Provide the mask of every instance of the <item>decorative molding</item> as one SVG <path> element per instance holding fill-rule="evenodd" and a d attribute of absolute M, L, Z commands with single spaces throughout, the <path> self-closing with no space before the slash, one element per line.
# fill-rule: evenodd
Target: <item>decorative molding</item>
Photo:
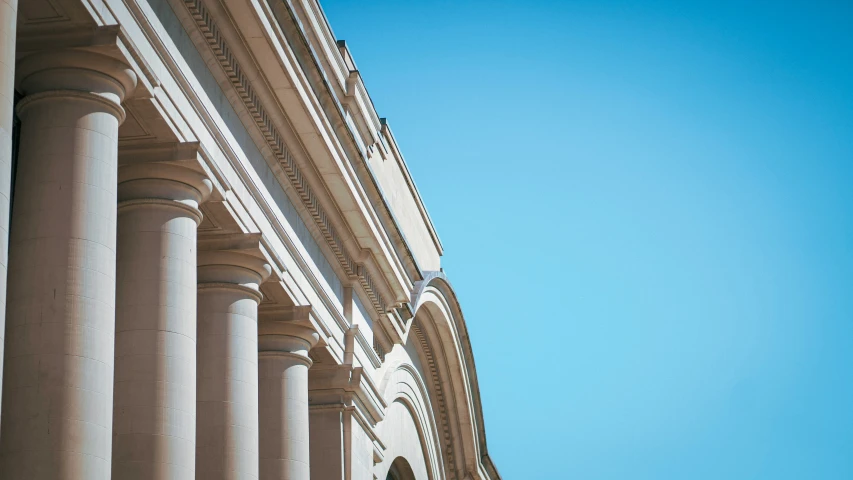
<path fill-rule="evenodd" d="M 20 118 L 24 110 L 30 105 L 44 100 L 63 99 L 73 98 L 91 101 L 102 105 L 114 115 L 118 120 L 120 125 L 126 117 L 125 109 L 116 102 L 100 94 L 75 90 L 49 90 L 24 96 L 16 105 L 16 113 Z"/>
<path fill-rule="evenodd" d="M 263 283 L 259 288 L 259 289 L 263 297 L 259 305 L 259 309 L 261 305 L 276 305 L 276 302 L 272 301 L 272 296 L 265 290 L 269 289 Z"/>
<path fill-rule="evenodd" d="M 225 231 L 220 224 L 215 220 L 211 214 L 207 212 L 207 206 L 203 204 L 199 207 L 202 212 L 202 221 L 198 228 L 198 233 L 200 234 L 217 233 L 221 233 Z"/>
<path fill-rule="evenodd" d="M 254 288 L 235 283 L 221 282 L 202 282 L 197 284 L 197 290 L 227 290 L 243 292 L 256 299 L 257 303 L 260 304 L 263 300 L 264 296 L 260 291 Z"/>
<path fill-rule="evenodd" d="M 346 249 L 340 235 L 312 189 L 262 104 L 255 91 L 220 32 L 218 27 L 201 0 L 182 0 L 228 79 L 244 105 L 288 179 L 317 225 L 324 238 L 347 276 L 358 279 L 368 296 L 377 314 L 382 315 L 387 312 L 387 304 L 378 290 L 372 277 L 363 264 L 357 263 Z"/>
<path fill-rule="evenodd" d="M 148 142 L 156 140 L 156 135 L 152 134 L 150 128 L 142 117 L 136 113 L 130 103 L 132 102 L 125 102 L 123 106 L 126 110 L 127 116 L 125 120 L 119 127 L 119 142 L 122 147 L 128 143 L 141 142 Z"/>
<path fill-rule="evenodd" d="M 384 363 L 385 359 L 386 353 L 384 348 L 379 343 L 375 337 L 374 337 L 372 346 L 375 353 L 382 363 L 383 361 Z"/>
<path fill-rule="evenodd" d="M 185 211 L 195 220 L 196 226 L 200 225 L 203 219 L 203 214 L 198 208 L 180 201 L 160 198 L 155 198 L 139 198 L 128 200 L 118 202 L 117 209 L 120 211 L 136 207 L 143 206 L 158 205 L 167 208 L 172 208 Z"/>
<path fill-rule="evenodd" d="M 264 357 L 273 358 L 277 357 L 280 358 L 289 358 L 301 363 L 309 368 L 313 365 L 313 361 L 307 356 L 291 352 L 281 351 L 261 351 L 257 354 L 262 358 Z"/>
<path fill-rule="evenodd" d="M 356 267 L 356 274 L 360 283 L 369 297 L 375 308 L 377 308 L 378 313 L 383 314 L 388 311 L 386 303 L 382 298 L 377 289 L 373 279 L 363 264 L 358 264 Z"/>
<path fill-rule="evenodd" d="M 388 405 L 371 379 L 368 373 L 364 372 L 363 367 L 356 367 L 346 364 L 340 365 L 331 365 L 325 368 L 312 368 L 309 373 L 309 404 L 325 404 L 342 402 L 348 406 L 355 406 L 362 410 L 372 428 L 384 418 Z"/>
<path fill-rule="evenodd" d="M 448 479 L 453 480 L 457 478 L 457 474 L 454 461 L 453 438 L 448 419 L 447 403 L 440 379 L 434 355 L 425 335 L 417 323 L 412 323 L 411 332 L 415 334 L 426 359 L 437 402 L 438 412 L 440 419 L 445 450 L 446 464 L 448 471 Z"/>
<path fill-rule="evenodd" d="M 23 1 L 19 8 L 21 12 L 22 23 L 30 25 L 36 24 L 62 22 L 70 21 L 71 19 L 56 0 L 37 0 Z"/>

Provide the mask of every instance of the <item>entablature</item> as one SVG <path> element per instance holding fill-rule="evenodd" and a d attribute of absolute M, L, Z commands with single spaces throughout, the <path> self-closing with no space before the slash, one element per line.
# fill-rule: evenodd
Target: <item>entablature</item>
<path fill-rule="evenodd" d="M 338 261 L 343 278 L 357 280 L 373 306 L 378 324 L 383 326 L 383 317 L 406 303 L 414 283 L 419 279 L 421 270 L 368 162 L 352 142 L 353 132 L 340 119 L 330 118 L 329 111 L 340 113 L 340 105 L 333 91 L 320 89 L 311 81 L 324 76 L 323 70 L 312 71 L 305 56 L 313 55 L 312 49 L 292 36 L 305 35 L 297 18 L 281 1 L 273 7 L 264 2 L 250 4 L 206 2 L 197 0 L 183 2 L 242 105 L 241 120 L 247 123 L 252 119 L 268 145 L 268 153 L 278 161 L 297 197 L 317 224 L 319 232 Z M 394 342 L 401 337 L 398 332 L 389 331 L 387 336 Z M 365 175 L 371 180 L 363 183 Z"/>
<path fill-rule="evenodd" d="M 405 258 L 398 255 L 387 225 L 375 209 L 353 167 L 359 153 L 346 136 L 347 130 L 342 118 L 333 116 L 340 106 L 333 92 L 315 88 L 314 79 L 323 73 L 310 69 L 311 52 L 303 42 L 300 26 L 284 3 L 249 2 L 209 3 L 194 1 L 190 8 L 200 29 L 216 33 L 206 36 L 210 47 L 228 72 L 232 84 L 262 129 L 293 185 L 317 222 L 327 242 L 336 253 L 346 276 L 359 278 L 378 314 L 383 314 L 387 308 L 405 300 L 402 294 L 412 288 L 414 270 L 406 267 Z"/>
<path fill-rule="evenodd" d="M 325 22 L 310 21 L 310 27 L 324 34 L 331 47 L 321 51 L 345 70 L 343 102 L 338 100 L 321 66 L 295 11 L 286 11 L 285 2 L 192 0 L 129 0 L 100 2 L 56 0 L 58 16 L 51 21 L 20 19 L 19 52 L 38 51 L 57 46 L 104 51 L 130 65 L 140 77 L 140 87 L 124 105 L 128 117 L 120 129 L 120 146 L 125 157 L 140 149 L 151 155 L 153 145 L 193 145 L 192 161 L 212 179 L 215 195 L 201 207 L 204 217 L 198 233 L 202 236 L 275 230 L 276 218 L 281 216 L 266 198 L 277 193 L 265 193 L 253 175 L 264 176 L 264 171 L 249 172 L 255 164 L 235 147 L 255 144 L 288 198 L 317 242 L 325 258 L 338 260 L 330 264 L 343 288 L 352 288 L 371 308 L 366 312 L 378 333 L 372 336 L 375 355 L 406 339 L 410 294 L 422 271 L 370 162 L 393 154 L 390 132 L 376 116 L 354 63 L 346 61 Z M 219 118 L 210 104 L 224 99 L 204 96 L 206 80 L 189 74 L 192 54 L 200 55 L 246 132 L 246 140 L 225 117 Z M 152 10 L 169 6 L 191 38 L 196 52 L 186 50 L 187 44 L 171 43 Z M 305 297 L 298 287 L 286 286 L 288 280 L 299 283 L 308 276 L 320 277 L 307 264 L 296 269 L 281 258 L 271 258 L 279 274 L 272 276 L 295 298 Z M 304 298 L 304 304 L 325 305 L 338 328 L 324 332 L 338 341 L 333 350 L 342 356 L 343 333 L 348 327 L 337 298 L 328 299 Z M 279 257 L 281 251 L 301 250 L 295 245 L 278 246 L 280 239 L 263 235 L 271 257 Z M 356 114 L 360 128 L 329 113 Z M 370 133 L 367 150 L 357 147 L 363 133 Z M 312 4 L 288 5 L 301 10 Z M 294 238 L 298 235 L 284 234 L 281 239 Z"/>

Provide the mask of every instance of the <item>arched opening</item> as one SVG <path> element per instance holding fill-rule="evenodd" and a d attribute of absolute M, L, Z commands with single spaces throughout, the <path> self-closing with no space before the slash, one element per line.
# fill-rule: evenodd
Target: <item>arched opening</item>
<path fill-rule="evenodd" d="M 386 480 L 416 480 L 413 470 L 406 459 L 402 457 L 397 457 L 392 464 L 386 477 Z"/>
<path fill-rule="evenodd" d="M 454 291 L 442 272 L 427 272 L 424 280 L 418 283 L 413 301 L 415 316 L 412 326 L 412 332 L 418 339 L 427 355 L 432 385 L 430 386 L 432 403 L 437 411 L 437 422 L 444 431 L 450 434 L 444 436 L 441 448 L 448 477 L 459 476 L 473 465 L 478 471 L 475 478 L 486 478 L 499 480 L 501 478 L 488 454 L 474 358 L 463 315 Z"/>

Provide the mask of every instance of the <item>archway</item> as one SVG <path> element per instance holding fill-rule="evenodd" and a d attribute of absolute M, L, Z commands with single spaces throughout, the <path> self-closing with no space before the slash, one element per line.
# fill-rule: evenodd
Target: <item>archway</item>
<path fill-rule="evenodd" d="M 407 461 L 402 457 L 397 457 L 392 464 L 386 477 L 386 480 L 416 480 L 415 474 Z"/>
<path fill-rule="evenodd" d="M 448 477 L 497 480 L 501 478 L 488 454 L 474 358 L 464 319 L 454 291 L 442 272 L 427 272 L 423 281 L 416 283 L 413 305 L 415 313 L 411 333 L 419 342 L 427 358 L 428 372 L 432 403 L 435 407 L 439 429 L 445 432 L 442 438 L 441 451 Z"/>

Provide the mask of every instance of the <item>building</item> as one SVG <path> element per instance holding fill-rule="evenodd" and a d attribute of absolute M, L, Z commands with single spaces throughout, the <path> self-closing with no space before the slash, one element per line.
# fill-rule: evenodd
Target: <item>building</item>
<path fill-rule="evenodd" d="M 376 113 L 347 46 L 334 37 L 317 0 L 0 0 L 0 118 L 0 274 L 5 310 L 0 471 L 2 480 L 230 479 L 351 480 L 500 479 L 488 454 L 473 356 L 459 304 L 441 266 L 442 246 L 387 123 Z"/>

